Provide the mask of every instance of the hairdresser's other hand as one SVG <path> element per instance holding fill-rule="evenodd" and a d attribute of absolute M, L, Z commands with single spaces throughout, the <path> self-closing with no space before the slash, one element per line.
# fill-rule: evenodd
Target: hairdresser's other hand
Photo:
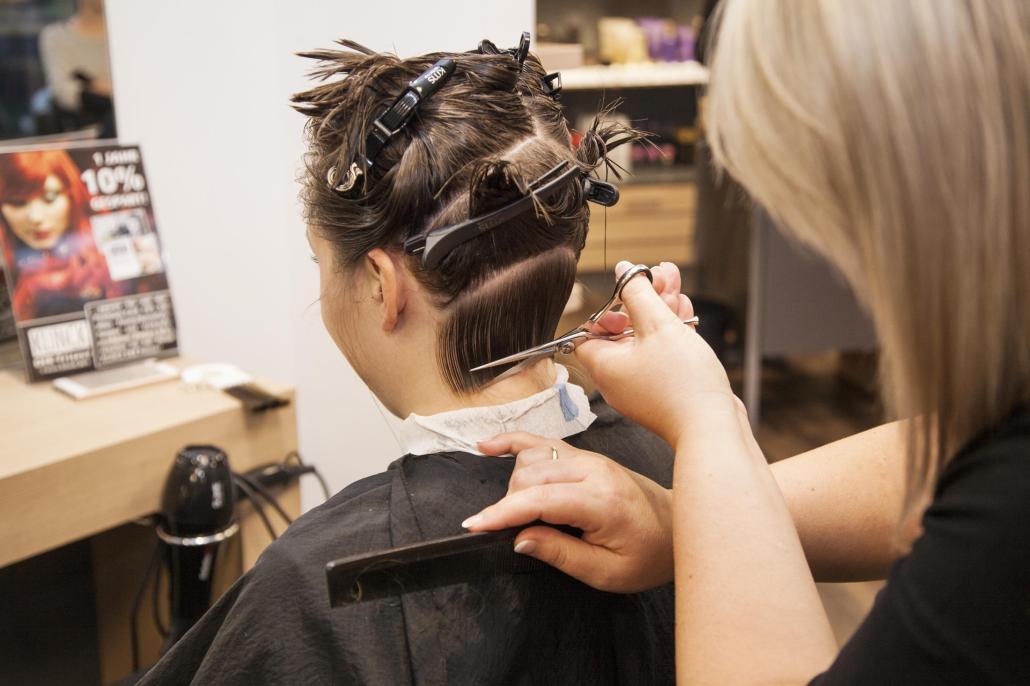
<path fill-rule="evenodd" d="M 503 434 L 478 445 L 483 452 L 492 455 L 518 454 L 506 497 L 462 523 L 472 531 L 497 530 L 538 521 L 571 526 L 583 530 L 582 538 L 573 537 L 551 527 L 537 526 L 524 529 L 515 540 L 515 551 L 537 558 L 599 590 L 629 593 L 645 590 L 673 581 L 672 520 L 672 492 L 599 454 L 579 450 L 561 441 L 520 433 Z M 558 460 L 553 459 L 552 446 L 558 451 Z"/>
<path fill-rule="evenodd" d="M 681 292 L 681 277 L 679 269 L 675 264 L 668 262 L 663 262 L 656 266 L 651 268 L 654 289 L 669 308 L 673 312 L 682 319 L 687 319 L 693 316 L 693 308 L 688 297 Z M 600 319 L 598 323 L 601 327 L 610 333 L 618 333 L 633 325 L 628 312 L 610 312 Z M 616 275 L 621 274 L 632 265 L 628 262 L 623 261 L 616 264 Z"/>
<path fill-rule="evenodd" d="M 692 423 L 703 425 L 707 411 L 734 412 L 746 418 L 743 407 L 733 395 L 724 369 L 713 351 L 691 326 L 681 322 L 693 312 L 674 312 L 647 279 L 638 276 L 630 280 L 623 289 L 622 300 L 633 323 L 635 335 L 618 341 L 592 340 L 579 345 L 575 354 L 597 385 L 609 404 L 621 413 L 651 430 L 675 447 L 685 428 Z M 623 270 L 630 264 L 619 263 Z"/>

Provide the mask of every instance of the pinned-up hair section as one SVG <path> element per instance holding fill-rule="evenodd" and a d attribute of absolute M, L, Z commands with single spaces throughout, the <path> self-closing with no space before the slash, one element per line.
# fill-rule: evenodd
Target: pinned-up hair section
<path fill-rule="evenodd" d="M 531 209 L 535 210 L 548 198 L 560 190 L 562 185 L 572 182 L 583 184 L 584 200 L 607 206 L 613 205 L 618 201 L 619 191 L 615 186 L 596 179 L 592 179 L 577 166 L 564 160 L 526 187 L 522 196 L 499 208 L 480 216 L 474 217 L 455 225 L 434 229 L 424 234 L 408 238 L 404 244 L 404 251 L 410 255 L 420 255 L 424 268 L 434 269 L 446 255 L 458 245 L 478 237 L 502 225 L 511 219 Z"/>
<path fill-rule="evenodd" d="M 619 145 L 644 138 L 642 133 L 605 119 L 606 107 L 575 151 L 553 84 L 560 79 L 546 73 L 524 37 L 519 48 L 503 51 L 486 40 L 469 53 L 434 53 L 406 59 L 373 51 L 350 41 L 339 41 L 343 49 L 303 53 L 318 63 L 312 75 L 323 83 L 293 97 L 294 107 L 307 116 L 308 151 L 302 196 L 309 226 L 334 246 L 337 265 L 345 271 L 377 247 L 405 255 L 404 244 L 490 216 L 488 230 L 465 231 L 429 262 L 418 251 L 407 251 L 406 264 L 444 314 L 435 355 L 447 381 L 458 392 L 475 391 L 504 371 L 503 367 L 471 373 L 468 369 L 551 339 L 571 290 L 589 222 L 588 196 L 613 199 L 597 178 L 604 167 L 620 178 L 619 169 L 608 161 L 608 151 Z M 404 125 L 393 131 L 368 165 L 369 142 L 384 115 L 430 70 L 444 59 L 453 63 L 453 69 L 428 97 L 420 97 Z M 337 190 L 353 164 L 361 171 L 355 190 Z M 547 174 L 560 167 L 569 178 L 544 192 Z M 520 211 L 497 212 L 513 205 Z"/>
<path fill-rule="evenodd" d="M 358 183 L 365 175 L 368 169 L 374 166 L 375 160 L 379 153 L 410 121 L 417 113 L 419 106 L 436 92 L 453 72 L 455 67 L 454 61 L 450 59 L 441 59 L 411 82 L 408 86 L 387 110 L 373 122 L 365 142 L 361 165 L 356 161 L 351 163 L 342 182 L 337 185 L 336 168 L 331 166 L 327 173 L 327 183 L 335 192 L 353 196 L 363 193 L 363 187 Z"/>

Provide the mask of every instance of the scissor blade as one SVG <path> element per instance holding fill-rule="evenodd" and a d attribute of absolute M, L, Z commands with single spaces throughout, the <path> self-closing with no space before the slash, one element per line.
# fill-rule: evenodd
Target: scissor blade
<path fill-rule="evenodd" d="M 551 341 L 539 345 L 481 365 L 470 370 L 470 372 L 474 372 L 508 364 L 521 361 L 535 357 L 550 356 L 557 354 L 565 344 L 572 342 L 574 344 L 587 335 L 582 327 L 577 327 L 567 332 L 561 336 Z"/>
<path fill-rule="evenodd" d="M 525 350 L 484 364 L 471 369 L 470 372 L 475 372 L 491 368 L 505 365 L 521 361 L 535 357 L 551 355 L 557 353 L 557 345 L 554 341 L 553 342 Z"/>

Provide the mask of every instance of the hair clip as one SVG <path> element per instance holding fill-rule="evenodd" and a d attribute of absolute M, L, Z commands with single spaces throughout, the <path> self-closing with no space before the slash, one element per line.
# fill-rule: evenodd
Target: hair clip
<path fill-rule="evenodd" d="M 529 53 L 531 40 L 529 31 L 524 31 L 521 36 L 518 47 L 501 50 L 491 41 L 487 39 L 481 40 L 475 51 L 481 54 L 487 55 L 508 54 L 519 63 L 520 68 L 524 67 L 524 63 Z"/>
<path fill-rule="evenodd" d="M 501 50 L 491 41 L 487 39 L 482 39 L 478 45 L 477 50 L 480 54 L 485 54 L 493 55 L 500 54 Z"/>
<path fill-rule="evenodd" d="M 451 59 L 441 59 L 411 82 L 405 90 L 384 113 L 374 120 L 365 141 L 364 168 L 355 161 L 351 163 L 346 174 L 340 184 L 336 183 L 337 169 L 335 165 L 327 171 L 327 181 L 329 188 L 340 194 L 350 194 L 357 185 L 357 181 L 373 167 L 377 156 L 393 137 L 407 126 L 422 104 L 438 91 L 455 70 L 455 62 Z"/>
<path fill-rule="evenodd" d="M 584 189 L 586 200 L 605 207 L 610 207 L 615 205 L 620 198 L 619 189 L 612 184 L 598 179 L 585 178 L 584 183 Z"/>
<path fill-rule="evenodd" d="M 512 55 L 520 65 L 520 69 L 524 67 L 524 63 L 528 55 L 530 47 L 530 34 L 528 31 L 524 31 L 521 36 L 519 46 L 510 51 Z"/>
<path fill-rule="evenodd" d="M 562 88 L 562 81 L 560 72 L 554 72 L 541 78 L 542 86 L 545 94 L 551 97 L 555 100 L 560 100 Z"/>
<path fill-rule="evenodd" d="M 421 255 L 423 267 L 433 270 L 457 246 L 486 233 L 533 208 L 536 202 L 548 199 L 564 184 L 575 177 L 582 180 L 585 200 L 608 206 L 614 205 L 619 199 L 618 189 L 611 184 L 587 177 L 585 172 L 573 162 L 564 160 L 529 185 L 527 194 L 495 210 L 454 225 L 439 228 L 408 238 L 402 247 L 407 255 Z"/>
<path fill-rule="evenodd" d="M 336 184 L 336 166 L 334 165 L 327 170 L 326 180 L 330 189 L 339 194 L 345 194 L 351 191 L 362 173 L 356 162 L 352 162 L 343 180 L 340 184 Z"/>

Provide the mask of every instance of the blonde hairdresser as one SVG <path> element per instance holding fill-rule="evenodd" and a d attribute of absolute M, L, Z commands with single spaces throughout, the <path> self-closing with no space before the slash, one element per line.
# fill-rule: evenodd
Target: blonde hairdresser
<path fill-rule="evenodd" d="M 632 281 L 624 296 L 639 336 L 626 342 L 591 342 L 578 353 L 613 406 L 652 429 L 676 448 L 674 495 L 612 465 L 605 458 L 558 445 L 559 460 L 538 459 L 553 444 L 526 435 L 502 436 L 483 447 L 492 452 L 520 452 L 508 497 L 469 522 L 475 530 L 522 523 L 538 517 L 583 528 L 582 541 L 537 527 L 523 532 L 516 545 L 594 585 L 620 591 L 652 583 L 674 562 L 677 603 L 677 676 L 682 683 L 1029 683 L 1030 668 L 1030 348 L 1030 3 L 1020 0 L 872 0 L 864 1 L 727 0 L 718 26 L 707 123 L 715 157 L 792 234 L 835 264 L 868 305 L 881 342 L 884 397 L 894 416 L 911 418 L 769 468 L 710 348 L 673 316 L 643 278 Z M 838 649 L 812 579 L 879 577 L 893 561 L 887 586 L 855 638 Z"/>

